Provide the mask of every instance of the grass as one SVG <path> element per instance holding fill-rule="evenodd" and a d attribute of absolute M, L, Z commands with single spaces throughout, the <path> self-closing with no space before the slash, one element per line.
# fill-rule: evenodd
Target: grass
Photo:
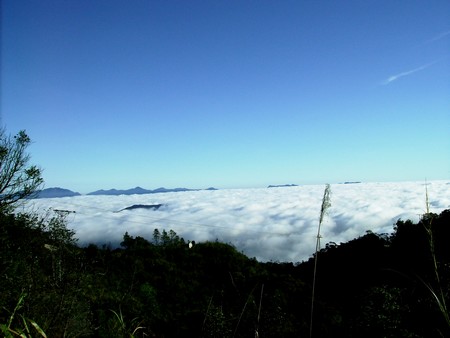
<path fill-rule="evenodd" d="M 146 328 L 142 326 L 140 326 L 140 324 L 135 325 L 138 319 L 136 318 L 133 319 L 130 324 L 132 326 L 128 327 L 127 326 L 125 320 L 125 319 L 120 308 L 119 307 L 119 312 L 113 311 L 115 310 L 109 310 L 114 314 L 116 325 L 116 327 L 117 333 L 121 334 L 124 337 L 129 336 L 127 337 L 134 338 L 135 336 L 139 330 L 142 330 Z"/>
<path fill-rule="evenodd" d="M 20 314 L 19 313 L 20 320 L 19 322 L 24 326 L 21 328 L 12 328 L 13 323 L 17 313 L 23 306 L 26 297 L 26 293 L 22 293 L 7 323 L 5 324 L 0 324 L 0 329 L 3 334 L 5 338 L 20 337 L 26 338 L 34 336 L 31 334 L 30 325 L 34 328 L 41 337 L 47 338 L 47 335 L 45 333 L 35 321 L 31 320 Z"/>

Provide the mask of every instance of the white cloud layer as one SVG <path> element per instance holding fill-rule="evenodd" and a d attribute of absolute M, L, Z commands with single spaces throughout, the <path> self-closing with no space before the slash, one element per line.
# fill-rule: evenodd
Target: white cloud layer
<path fill-rule="evenodd" d="M 296 187 L 245 189 L 235 189 L 122 196 L 82 196 L 62 198 L 31 200 L 28 207 L 35 210 L 60 209 L 76 211 L 69 218 L 69 227 L 74 229 L 80 244 L 96 243 L 118 245 L 126 231 L 133 236 L 141 236 L 151 241 L 154 228 L 171 229 L 186 240 L 202 241 L 215 239 L 232 244 L 247 255 L 262 261 L 289 261 L 296 262 L 308 259 L 314 251 L 321 204 L 325 185 L 307 185 Z M 416 221 L 425 211 L 425 182 L 391 183 L 331 184 L 331 206 L 322 226 L 322 247 L 329 242 L 341 243 L 362 235 L 368 230 L 378 233 L 392 233 L 394 223 L 399 219 Z M 428 183 L 430 211 L 438 213 L 450 207 L 449 183 L 445 181 L 433 181 Z M 138 209 L 114 212 L 135 204 L 164 204 L 159 210 Z"/>

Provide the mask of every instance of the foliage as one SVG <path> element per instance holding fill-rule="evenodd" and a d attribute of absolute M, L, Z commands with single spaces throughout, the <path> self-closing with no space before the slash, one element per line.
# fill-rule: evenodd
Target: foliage
<path fill-rule="evenodd" d="M 30 157 L 26 152 L 27 147 L 30 145 L 31 141 L 28 135 L 23 130 L 13 137 L 6 135 L 2 128 L 0 131 L 0 210 L 6 212 L 14 210 L 19 201 L 31 196 L 39 189 L 43 182 L 41 175 L 41 170 L 36 166 L 29 166 L 28 164 Z"/>
<path fill-rule="evenodd" d="M 16 309 L 16 319 L 22 318 L 22 324 L 31 323 L 33 327 L 39 326 L 45 332 L 54 336 L 70 336 L 90 332 L 89 306 L 84 296 L 78 292 L 82 288 L 83 272 L 84 268 L 81 260 L 82 251 L 74 244 L 73 233 L 65 228 L 65 219 L 60 216 L 42 217 L 26 214 L 11 215 L 0 214 L 0 258 L 1 264 L 0 303 L 2 307 L 0 311 L 0 323 L 7 323 L 11 309 Z M 15 306 L 17 299 L 21 299 L 19 307 Z"/>
<path fill-rule="evenodd" d="M 16 314 L 20 309 L 23 305 L 24 300 L 26 295 L 22 294 L 20 297 L 18 302 L 7 323 L 5 324 L 0 324 L 0 329 L 4 336 L 8 338 L 16 336 L 25 337 L 32 337 L 30 328 L 28 322 L 34 328 L 39 335 L 45 338 L 47 337 L 45 333 L 36 322 L 30 319 L 26 318 L 22 315 L 20 315 L 23 328 L 12 328 L 13 323 Z"/>

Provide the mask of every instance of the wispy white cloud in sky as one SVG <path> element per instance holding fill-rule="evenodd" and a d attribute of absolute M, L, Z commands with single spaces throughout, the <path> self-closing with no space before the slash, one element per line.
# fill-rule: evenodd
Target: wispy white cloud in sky
<path fill-rule="evenodd" d="M 226 243 L 230 243 L 250 257 L 263 261 L 289 261 L 296 262 L 308 259 L 315 250 L 317 228 L 324 189 L 324 185 L 305 185 L 307 186 L 264 189 L 233 189 L 121 196 L 91 196 L 30 200 L 30 207 L 45 209 L 50 208 L 76 211 L 69 216 L 69 227 L 74 229 L 81 245 L 90 243 L 119 245 L 126 231 L 133 236 L 141 236 L 152 241 L 154 229 L 171 229 L 186 240 L 204 241 L 217 239 Z M 417 221 L 420 214 L 425 212 L 425 191 L 424 182 L 331 184 L 332 195 L 331 207 L 322 227 L 323 245 L 329 242 L 345 242 L 362 235 L 368 230 L 378 233 L 390 233 L 393 229 L 393 225 L 399 218 Z M 444 181 L 431 181 L 428 186 L 431 211 L 438 213 L 450 207 L 449 185 Z M 115 212 L 134 204 L 164 204 L 157 210 L 147 210 L 139 209 Z"/>
<path fill-rule="evenodd" d="M 446 37 L 450 36 L 450 30 L 448 31 L 446 31 L 441 33 L 430 39 L 425 42 L 427 43 L 431 43 L 442 39 Z"/>
<path fill-rule="evenodd" d="M 428 63 L 416 68 L 390 76 L 390 77 L 382 83 L 385 85 L 386 85 L 403 77 L 411 75 L 415 73 L 423 70 L 427 68 L 436 63 L 436 61 L 433 61 L 435 62 Z"/>

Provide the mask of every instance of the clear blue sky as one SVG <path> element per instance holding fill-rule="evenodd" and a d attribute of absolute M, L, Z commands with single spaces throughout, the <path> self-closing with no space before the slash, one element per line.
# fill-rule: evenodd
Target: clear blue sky
<path fill-rule="evenodd" d="M 30 149 L 32 161 L 43 168 L 47 187 L 60 186 L 84 193 L 102 188 L 159 187 L 255 187 L 286 183 L 315 183 L 349 181 L 389 181 L 450 179 L 450 1 L 148 1 L 44 0 L 26 1 L 4 0 L 2 6 L 1 123 L 10 134 L 25 128 L 34 142 Z"/>

